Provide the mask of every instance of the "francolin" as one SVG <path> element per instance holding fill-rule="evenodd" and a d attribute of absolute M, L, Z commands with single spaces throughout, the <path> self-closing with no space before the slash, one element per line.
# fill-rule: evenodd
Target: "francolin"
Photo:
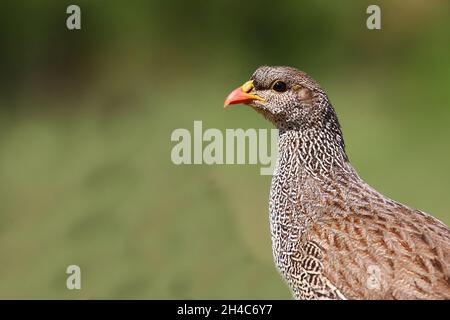
<path fill-rule="evenodd" d="M 289 286 L 295 299 L 450 299 L 450 229 L 440 221 L 428 214 L 408 207 L 384 196 L 371 187 L 360 178 L 347 157 L 340 125 L 335 112 L 326 94 L 315 80 L 303 72 L 291 67 L 272 67 L 264 66 L 257 69 L 248 82 L 230 93 L 225 102 L 225 106 L 241 103 L 247 104 L 274 124 L 279 129 L 279 155 L 272 180 L 269 204 L 272 247 L 276 265 Z"/>

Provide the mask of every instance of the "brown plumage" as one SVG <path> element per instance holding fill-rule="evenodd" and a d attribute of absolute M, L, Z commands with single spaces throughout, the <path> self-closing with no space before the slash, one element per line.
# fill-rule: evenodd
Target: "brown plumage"
<path fill-rule="evenodd" d="M 351 165 L 345 152 L 344 142 L 337 116 L 326 94 L 314 80 L 299 70 L 287 67 L 260 67 L 253 75 L 250 81 L 230 94 L 224 104 L 246 103 L 273 123 L 279 130 L 279 157 L 272 181 L 269 205 L 273 252 L 276 264 L 297 299 L 450 299 L 450 230 L 443 223 L 426 213 L 413 209 L 387 198 L 372 188 L 361 179 Z"/>

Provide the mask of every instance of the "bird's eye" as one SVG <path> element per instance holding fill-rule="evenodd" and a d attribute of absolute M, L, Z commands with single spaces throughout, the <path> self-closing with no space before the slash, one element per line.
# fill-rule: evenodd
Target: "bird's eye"
<path fill-rule="evenodd" d="M 287 86 L 285 82 L 278 80 L 274 82 L 271 87 L 272 89 L 273 90 L 277 92 L 285 92 L 287 90 Z"/>

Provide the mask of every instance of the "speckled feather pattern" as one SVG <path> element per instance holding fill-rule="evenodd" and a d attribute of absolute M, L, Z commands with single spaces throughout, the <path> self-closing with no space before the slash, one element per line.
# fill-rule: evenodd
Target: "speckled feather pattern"
<path fill-rule="evenodd" d="M 254 102 L 251 106 L 275 124 L 279 130 L 279 155 L 272 182 L 269 201 L 270 225 L 274 259 L 279 270 L 297 299 L 450 299 L 450 231 L 448 227 L 428 214 L 408 207 L 385 197 L 363 181 L 349 163 L 339 122 L 327 96 L 317 83 L 304 73 L 296 69 L 284 67 L 261 67 L 254 73 L 255 93 L 265 98 L 267 103 Z M 270 92 L 270 85 L 276 78 L 287 82 L 289 90 L 282 94 Z"/>

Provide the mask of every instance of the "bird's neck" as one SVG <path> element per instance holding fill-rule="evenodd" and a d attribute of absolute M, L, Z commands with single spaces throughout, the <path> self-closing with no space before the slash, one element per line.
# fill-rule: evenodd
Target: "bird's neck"
<path fill-rule="evenodd" d="M 285 170 L 293 165 L 299 167 L 294 170 L 289 173 L 303 174 L 320 179 L 326 179 L 331 177 L 340 172 L 352 173 L 353 171 L 348 161 L 342 136 L 340 129 L 335 129 L 324 127 L 310 128 L 303 130 L 280 130 L 278 147 L 279 149 L 278 170 Z"/>
<path fill-rule="evenodd" d="M 351 166 L 345 153 L 343 141 L 341 136 L 337 137 L 331 132 L 326 132 L 318 130 L 309 131 L 289 130 L 280 130 L 279 143 L 279 155 L 272 182 L 269 205 L 273 245 L 275 252 L 287 244 L 280 240 L 278 233 L 285 232 L 295 237 L 297 233 L 302 233 L 308 225 L 317 219 L 322 215 L 324 205 L 333 198 L 335 192 L 351 184 L 349 180 L 358 181 L 358 176 Z"/>

